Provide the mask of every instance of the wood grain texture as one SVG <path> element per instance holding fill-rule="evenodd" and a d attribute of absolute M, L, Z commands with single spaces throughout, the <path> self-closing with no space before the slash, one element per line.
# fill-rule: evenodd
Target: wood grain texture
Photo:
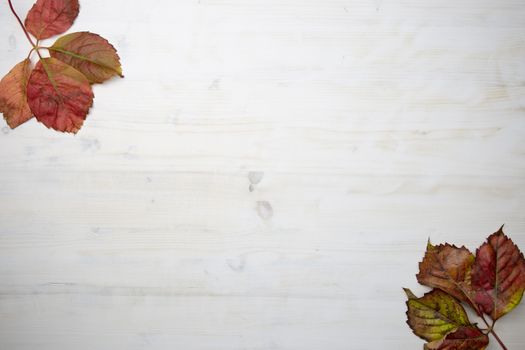
<path fill-rule="evenodd" d="M 95 106 L 78 136 L 57 134 L 32 121 L 12 132 L 3 123 L 0 136 L 0 348 L 13 350 L 98 349 L 270 350 L 419 349 L 422 343 L 406 327 L 403 285 L 419 293 L 415 276 L 428 236 L 436 243 L 447 240 L 474 248 L 503 223 L 516 243 L 525 250 L 525 5 L 522 0 L 399 0 L 188 0 L 144 2 L 84 0 L 73 31 L 89 30 L 103 35 L 119 49 L 126 78 L 95 87 Z M 0 72 L 7 72 L 30 49 L 4 2 L 0 6 Z M 511 350 L 524 348 L 525 305 L 499 321 L 499 333 Z M 14 4 L 22 15 L 32 6 L 32 0 L 18 0 Z"/>

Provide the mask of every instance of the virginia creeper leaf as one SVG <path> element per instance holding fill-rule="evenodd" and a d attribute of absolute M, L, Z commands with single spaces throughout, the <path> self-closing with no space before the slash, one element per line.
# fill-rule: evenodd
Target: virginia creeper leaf
<path fill-rule="evenodd" d="M 28 13 L 25 22 L 25 26 L 28 31 L 39 40 L 46 39 L 59 34 L 63 33 L 69 29 L 72 25 L 79 13 L 79 4 L 78 0 L 37 0 Z"/>
<path fill-rule="evenodd" d="M 442 339 L 448 334 L 457 330 L 463 326 L 471 326 L 468 317 L 464 309 L 458 300 L 441 290 L 435 289 L 418 299 L 409 289 L 404 289 L 408 298 L 407 305 L 408 309 L 407 313 L 408 319 L 407 323 L 416 335 L 428 341 L 433 341 Z"/>
<path fill-rule="evenodd" d="M 0 82 L 0 112 L 2 112 L 7 123 L 13 129 L 31 119 L 33 115 L 27 102 L 26 91 L 27 82 L 31 71 L 31 63 L 29 59 L 27 59 L 17 64 Z"/>
<path fill-rule="evenodd" d="M 521 301 L 525 288 L 525 260 L 523 255 L 515 244 L 502 232 L 503 226 L 495 233 L 488 237 L 487 241 L 477 250 L 476 257 L 472 272 L 472 284 L 475 295 L 474 299 L 484 313 L 488 314 L 495 321 L 516 307 Z"/>
<path fill-rule="evenodd" d="M 94 96 L 89 82 L 85 76 L 74 68 L 54 58 L 45 58 L 38 62 L 29 79 L 27 90 L 28 103 L 36 118 L 45 125 L 58 131 L 76 133 L 81 127 L 92 104 Z"/>
<path fill-rule="evenodd" d="M 424 349 L 427 350 L 485 350 L 489 343 L 489 337 L 483 333 L 475 326 L 459 327 L 458 330 L 448 334 L 445 338 L 425 344 Z"/>
<path fill-rule="evenodd" d="M 429 241 L 424 258 L 419 264 L 420 271 L 416 276 L 419 283 L 434 288 L 438 288 L 450 294 L 459 300 L 470 303 L 468 296 L 470 293 L 470 274 L 472 266 L 474 262 L 474 256 L 467 248 L 463 247 L 459 248 L 449 244 L 434 246 Z"/>
<path fill-rule="evenodd" d="M 119 57 L 116 50 L 107 40 L 96 34 L 88 32 L 77 32 L 60 37 L 53 45 L 50 49 L 50 55 L 74 67 L 86 76 L 91 83 L 101 83 L 115 75 L 123 76 Z"/>

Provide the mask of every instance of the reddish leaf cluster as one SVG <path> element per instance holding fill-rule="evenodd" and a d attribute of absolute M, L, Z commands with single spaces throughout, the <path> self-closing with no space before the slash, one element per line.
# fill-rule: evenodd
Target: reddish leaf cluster
<path fill-rule="evenodd" d="M 20 24 L 33 48 L 27 58 L 15 66 L 0 82 L 0 110 L 9 126 L 14 129 L 34 117 L 46 126 L 58 131 L 75 133 L 79 131 L 93 103 L 92 84 L 104 82 L 116 75 L 123 76 L 119 57 L 116 50 L 107 40 L 96 34 L 88 32 L 71 33 L 58 38 L 51 47 L 39 47 L 40 41 L 63 33 L 71 27 L 79 13 L 79 0 L 38 0 L 28 13 L 24 23 L 19 18 L 9 0 L 10 7 Z M 33 51 L 37 52 L 39 60 L 33 69 L 30 57 Z M 50 57 L 42 57 L 40 49 L 48 50 Z M 35 43 L 30 34 L 36 39 Z"/>
<path fill-rule="evenodd" d="M 416 276 L 419 283 L 434 289 L 419 299 L 410 290 L 404 289 L 408 297 L 407 306 L 408 324 L 416 335 L 428 341 L 424 349 L 447 350 L 484 350 L 489 343 L 488 332 L 494 336 L 503 349 L 507 349 L 494 330 L 495 322 L 516 307 L 521 301 L 525 288 L 525 259 L 517 246 L 503 232 L 502 227 L 477 249 L 475 257 L 467 248 L 446 244 L 435 246 L 429 242 L 424 258 L 419 264 L 419 272 Z M 483 330 L 469 320 L 461 303 L 470 306 L 486 325 L 487 329 Z M 492 324 L 488 323 L 485 314 L 491 318 Z"/>

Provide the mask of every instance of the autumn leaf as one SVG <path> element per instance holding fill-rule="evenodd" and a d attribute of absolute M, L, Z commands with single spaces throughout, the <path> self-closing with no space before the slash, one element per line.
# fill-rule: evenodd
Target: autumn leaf
<path fill-rule="evenodd" d="M 434 341 L 443 339 L 448 334 L 455 331 L 464 326 L 470 326 L 470 322 L 466 313 L 459 301 L 448 294 L 438 289 L 433 290 L 422 297 L 418 298 L 408 289 L 404 289 L 408 298 L 407 305 L 408 309 L 407 313 L 408 319 L 407 323 L 416 335 L 428 341 Z"/>
<path fill-rule="evenodd" d="M 44 58 L 38 62 L 29 79 L 27 90 L 28 103 L 36 118 L 45 125 L 58 131 L 76 133 L 81 127 L 92 104 L 94 96 L 89 82 L 85 76 L 74 68 L 54 58 Z"/>
<path fill-rule="evenodd" d="M 26 89 L 28 79 L 31 72 L 31 63 L 29 59 L 25 59 L 14 67 L 0 82 L 0 110 L 9 126 L 13 129 L 31 119 L 33 115 L 27 102 Z"/>
<path fill-rule="evenodd" d="M 475 326 L 468 326 L 464 327 L 461 327 L 457 330 L 451 333 L 447 334 L 445 338 L 425 344 L 424 349 L 427 350 L 485 350 L 489 343 L 489 339 L 487 335 L 481 332 L 479 328 Z"/>
<path fill-rule="evenodd" d="M 79 13 L 79 4 L 78 0 L 37 0 L 28 13 L 25 22 L 25 29 L 39 40 L 46 39 L 65 32 L 70 28 L 77 17 Z"/>
<path fill-rule="evenodd" d="M 434 246 L 429 241 L 425 255 L 419 266 L 420 271 L 416 276 L 419 283 L 434 288 L 438 288 L 450 294 L 459 300 L 470 303 L 468 295 L 470 295 L 469 285 L 470 281 L 470 273 L 474 260 L 474 256 L 467 248 L 463 247 L 459 248 L 449 244 Z"/>
<path fill-rule="evenodd" d="M 43 124 L 58 131 L 75 133 L 80 130 L 93 103 L 94 97 L 91 84 L 103 82 L 116 75 L 123 77 L 120 59 L 115 48 L 105 39 L 97 34 L 86 32 L 81 32 L 65 35 L 57 40 L 52 47 L 42 46 L 40 41 L 65 32 L 72 26 L 79 13 L 79 0 L 37 0 L 28 13 L 24 24 L 17 13 L 11 0 L 7 0 L 9 8 L 21 27 L 31 47 L 27 58 L 12 69 L 0 82 L 0 111 L 11 128 L 15 128 L 30 119 L 33 115 Z M 34 51 L 40 59 L 32 71 L 31 69 L 31 56 Z M 47 50 L 51 57 L 44 59 L 41 50 Z M 38 40 L 32 39 L 31 34 Z"/>
<path fill-rule="evenodd" d="M 116 75 L 123 76 L 119 57 L 115 49 L 107 40 L 96 34 L 88 32 L 79 32 L 66 35 L 60 38 L 49 48 L 51 56 L 60 60 L 74 67 L 86 76 L 91 83 L 101 83 Z"/>
<path fill-rule="evenodd" d="M 428 243 L 425 255 L 419 266 L 420 270 L 416 277 L 421 284 L 436 288 L 419 299 L 407 289 L 408 323 L 415 334 L 429 341 L 424 348 L 428 350 L 484 350 L 489 342 L 488 336 L 489 332 L 504 350 L 508 349 L 496 332 L 494 327 L 497 320 L 512 310 L 521 302 L 525 288 L 525 258 L 516 245 L 503 233 L 502 229 L 489 236 L 487 240 L 476 252 L 476 257 L 465 247 L 459 248 L 448 243 L 436 246 Z M 476 325 L 470 323 L 461 304 L 461 300 L 471 306 L 479 318 L 488 327 L 482 331 Z M 493 321 L 491 325 L 483 314 L 489 314 Z"/>
<path fill-rule="evenodd" d="M 476 251 L 476 257 L 472 272 L 472 285 L 475 293 L 474 299 L 484 313 L 488 314 L 494 321 L 498 319 L 512 310 L 520 303 L 525 289 L 525 260 L 523 255 L 515 244 L 502 232 L 503 226 L 495 233 L 488 237 L 487 241 Z"/>

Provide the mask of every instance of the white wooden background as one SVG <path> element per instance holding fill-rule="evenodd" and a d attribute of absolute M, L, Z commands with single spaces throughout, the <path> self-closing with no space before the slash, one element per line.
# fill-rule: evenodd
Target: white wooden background
<path fill-rule="evenodd" d="M 475 248 L 504 222 L 511 237 L 525 250 L 525 3 L 521 0 L 167 0 L 154 1 L 81 0 L 82 10 L 72 31 L 89 30 L 103 35 L 116 45 L 121 55 L 126 78 L 95 87 L 96 103 L 78 136 L 56 134 L 33 120 L 13 132 L 0 123 L 0 349 L 17 350 L 103 349 L 266 350 L 421 349 L 422 343 L 405 325 L 403 285 L 421 293 L 414 276 L 428 237 L 435 242 L 449 241 Z M 4 74 L 27 54 L 29 46 L 4 0 L 0 4 L 0 74 Z M 499 333 L 511 350 L 524 349 L 525 303 L 499 322 Z M 14 0 L 15 7 L 24 17 L 33 0 Z"/>

